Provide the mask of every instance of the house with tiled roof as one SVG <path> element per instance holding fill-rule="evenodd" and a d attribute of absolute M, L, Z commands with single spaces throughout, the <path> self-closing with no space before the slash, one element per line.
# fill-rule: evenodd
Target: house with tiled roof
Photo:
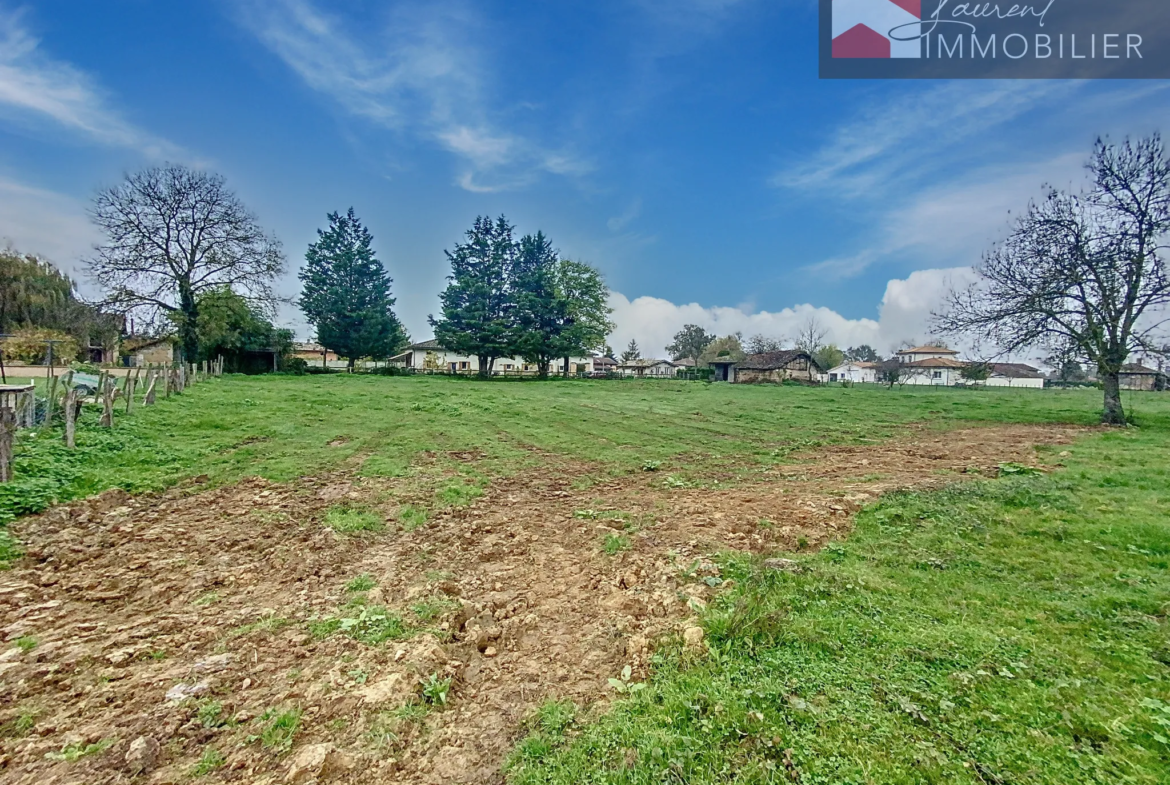
<path fill-rule="evenodd" d="M 714 370 L 713 380 L 718 381 L 726 381 L 734 383 L 779 383 L 790 380 L 810 383 L 817 383 L 823 371 L 807 351 L 793 349 L 749 355 L 738 362 L 727 358 L 718 358 L 708 363 Z"/>
<path fill-rule="evenodd" d="M 432 339 L 412 344 L 403 351 L 390 359 L 391 364 L 425 373 L 477 374 L 480 370 L 478 357 L 459 353 L 442 346 L 437 339 Z M 536 364 L 517 357 L 496 357 L 492 367 L 492 375 L 535 375 L 539 370 Z M 594 357 L 570 357 L 568 372 L 572 375 L 583 375 L 592 374 L 594 370 Z M 558 375 L 565 373 L 564 358 L 551 362 L 549 374 Z"/>
<path fill-rule="evenodd" d="M 1157 370 L 1146 366 L 1140 363 L 1131 363 L 1122 366 L 1119 376 L 1120 385 L 1122 389 L 1142 391 L 1161 391 L 1167 389 L 1167 378 L 1165 374 Z"/>
<path fill-rule="evenodd" d="M 991 375 L 982 384 L 988 386 L 1034 388 L 1039 389 L 1043 388 L 1045 380 L 1039 369 L 1029 365 L 1018 363 L 990 363 Z"/>

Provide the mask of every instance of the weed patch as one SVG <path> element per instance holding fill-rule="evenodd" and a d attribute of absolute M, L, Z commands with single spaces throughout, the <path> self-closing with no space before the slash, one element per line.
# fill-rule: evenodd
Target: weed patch
<path fill-rule="evenodd" d="M 324 520 L 325 525 L 339 533 L 346 534 L 357 534 L 367 532 L 378 532 L 383 530 L 385 525 L 382 519 L 374 512 L 345 505 L 338 505 L 327 510 Z"/>

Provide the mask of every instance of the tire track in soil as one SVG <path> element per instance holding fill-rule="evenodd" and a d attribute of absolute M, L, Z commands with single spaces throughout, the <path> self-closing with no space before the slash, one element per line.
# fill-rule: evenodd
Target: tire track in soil
<path fill-rule="evenodd" d="M 522 733 L 522 720 L 549 696 L 603 706 L 609 679 L 629 663 L 641 678 L 655 639 L 683 630 L 715 591 L 701 579 L 718 573 L 710 555 L 729 548 L 763 553 L 794 549 L 799 539 L 813 548 L 845 534 L 858 507 L 893 489 L 940 487 L 975 469 L 987 475 L 1001 462 L 1036 463 L 1035 445 L 1068 443 L 1084 429 L 999 425 L 936 433 L 918 428 L 903 439 L 877 445 L 827 447 L 768 470 L 754 483 L 720 490 L 663 488 L 663 476 L 651 472 L 573 490 L 583 468 L 549 459 L 541 469 L 492 485 L 474 504 L 439 515 L 421 528 L 366 537 L 340 537 L 319 523 L 326 509 L 340 501 L 366 502 L 393 488 L 393 482 L 333 476 L 280 485 L 255 478 L 216 490 L 175 489 L 160 496 L 132 498 L 118 491 L 52 510 L 13 527 L 28 555 L 0 579 L 0 630 L 8 644 L 0 660 L 0 780 L 7 783 L 182 783 L 208 746 L 225 754 L 226 763 L 200 782 L 499 783 L 500 763 Z M 308 620 L 335 615 L 345 602 L 344 583 L 365 572 L 378 582 L 369 599 L 405 612 L 419 599 L 443 597 L 451 609 L 427 635 L 370 647 L 339 634 L 320 641 L 307 633 Z M 413 697 L 420 679 L 433 673 L 454 679 L 449 706 L 372 743 L 381 713 Z M 268 709 L 295 707 L 303 712 L 292 752 L 279 756 L 254 741 Z M 608 557 L 600 544 L 623 527 L 622 520 L 574 515 L 585 510 L 619 512 L 641 526 L 627 535 L 631 549 Z M 73 762 L 52 760 L 64 747 L 105 741 L 111 746 Z M 225 724 L 207 728 L 196 713 L 198 700 L 220 701 Z M 35 712 L 35 726 L 22 736 L 12 726 L 20 712 Z M 184 702 L 165 699 L 176 684 L 198 694 Z M 12 644 L 24 635 L 38 640 L 27 653 Z"/>

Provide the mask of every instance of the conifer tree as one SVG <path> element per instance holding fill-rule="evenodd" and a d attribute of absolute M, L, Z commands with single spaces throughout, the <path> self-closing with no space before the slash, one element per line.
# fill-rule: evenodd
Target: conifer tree
<path fill-rule="evenodd" d="M 490 376 L 496 358 L 510 356 L 515 350 L 515 312 L 512 279 L 519 248 L 513 239 L 513 228 L 502 215 L 496 222 L 484 216 L 477 217 L 473 226 L 466 234 L 466 241 L 456 245 L 453 251 L 445 251 L 452 269 L 447 288 L 440 294 L 441 312 L 439 317 L 430 316 L 429 321 L 441 346 L 456 353 L 477 356 L 480 376 Z"/>
<path fill-rule="evenodd" d="M 309 323 L 315 327 L 318 341 L 327 349 L 346 359 L 352 372 L 356 359 L 363 357 L 380 359 L 391 356 L 409 341 L 406 332 L 392 309 L 396 300 L 391 296 L 391 278 L 371 247 L 373 235 L 360 223 L 351 207 L 346 214 L 330 213 L 328 230 L 318 230 L 318 240 L 310 245 L 306 254 L 306 263 L 299 274 L 303 289 L 299 304 Z"/>
<path fill-rule="evenodd" d="M 515 321 L 514 350 L 527 361 L 536 363 L 540 378 L 547 377 L 551 361 L 562 353 L 564 346 L 563 335 L 567 329 L 570 304 L 558 287 L 558 269 L 561 262 L 549 239 L 539 230 L 536 235 L 527 235 L 521 239 L 512 276 L 512 285 L 515 302 Z"/>

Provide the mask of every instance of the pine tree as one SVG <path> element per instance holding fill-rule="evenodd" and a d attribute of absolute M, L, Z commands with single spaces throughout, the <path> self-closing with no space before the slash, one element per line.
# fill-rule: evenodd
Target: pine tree
<path fill-rule="evenodd" d="M 559 257 L 548 238 L 538 231 L 536 235 L 527 235 L 521 239 L 512 277 L 512 285 L 515 302 L 515 319 L 514 350 L 527 361 L 535 363 L 541 378 L 547 377 L 550 362 L 560 354 L 564 343 L 562 337 L 568 325 L 569 303 L 558 289 Z"/>
<path fill-rule="evenodd" d="M 620 359 L 621 363 L 625 364 L 635 360 L 641 359 L 640 350 L 635 339 L 631 339 L 626 350 L 622 352 Z"/>
<path fill-rule="evenodd" d="M 514 350 L 515 333 L 514 304 L 511 282 L 519 248 L 513 239 L 513 228 L 502 215 L 493 223 L 489 217 L 477 217 L 472 229 L 466 233 L 466 242 L 456 245 L 454 251 L 445 251 L 452 269 L 447 288 L 440 294 L 441 312 L 440 318 L 428 317 L 440 345 L 453 352 L 477 356 L 480 376 L 490 376 L 496 358 L 510 356 Z"/>
<path fill-rule="evenodd" d="M 348 360 L 351 372 L 358 357 L 380 359 L 394 355 L 408 340 L 405 330 L 392 309 L 395 300 L 391 295 L 392 280 L 372 249 L 372 234 L 360 223 L 351 207 L 344 216 L 334 213 L 327 215 L 330 223 L 328 230 L 318 230 L 318 240 L 310 245 L 306 254 L 306 263 L 299 274 L 303 289 L 299 304 L 309 323 L 316 328 L 318 341 L 327 349 Z"/>

